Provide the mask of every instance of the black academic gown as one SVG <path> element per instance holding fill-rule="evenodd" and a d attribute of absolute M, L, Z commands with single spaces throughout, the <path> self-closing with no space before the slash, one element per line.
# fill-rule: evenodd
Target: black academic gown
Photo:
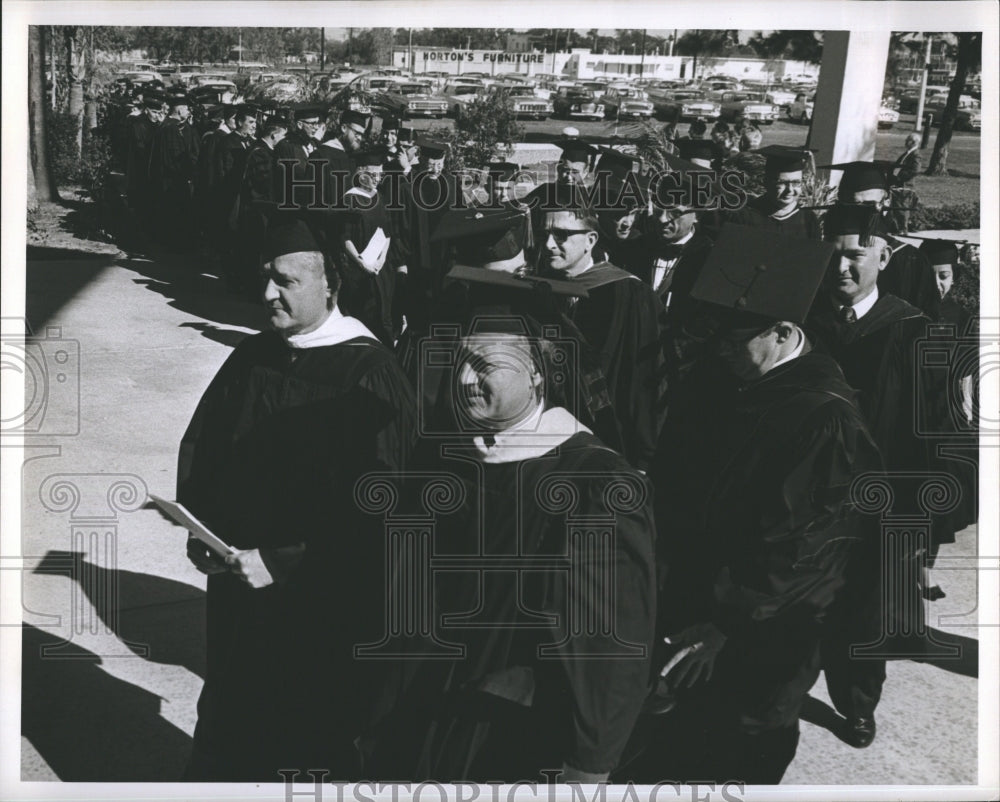
<path fill-rule="evenodd" d="M 882 457 L 889 485 L 894 488 L 891 514 L 910 515 L 930 521 L 930 552 L 939 544 L 954 541 L 954 523 L 947 514 L 928 513 L 907 474 L 918 477 L 948 468 L 935 456 L 936 438 L 927 436 L 942 425 L 935 419 L 942 409 L 940 399 L 944 389 L 937 374 L 922 363 L 917 343 L 927 338 L 929 321 L 918 309 L 893 295 L 880 295 L 872 309 L 853 324 L 840 323 L 834 306 L 826 295 L 817 298 L 807 323 L 822 345 L 839 363 L 849 384 L 859 392 L 858 403 Z M 877 549 L 861 556 L 851 564 L 848 590 L 832 612 L 823 662 L 829 689 L 837 710 L 848 717 L 872 717 L 886 676 L 884 659 L 849 659 L 848 644 L 878 642 L 888 621 L 893 623 L 893 629 L 915 631 L 923 627 L 923 609 L 915 582 L 905 586 L 885 603 L 880 596 L 885 557 Z M 915 562 L 914 541 L 895 557 L 895 570 L 912 572 Z"/>
<path fill-rule="evenodd" d="M 201 141 L 195 186 L 195 203 L 203 226 L 209 234 L 213 233 L 208 221 L 213 213 L 218 217 L 217 207 L 221 205 L 220 192 L 220 178 L 216 156 L 217 147 L 230 132 L 228 128 L 217 128 L 204 134 Z"/>
<path fill-rule="evenodd" d="M 822 234 L 818 218 L 812 210 L 799 208 L 793 214 L 780 220 L 771 216 L 766 200 L 762 197 L 751 197 L 743 208 L 724 215 L 723 222 L 738 224 L 762 228 L 780 233 L 786 236 L 804 239 L 822 239 Z"/>
<path fill-rule="evenodd" d="M 353 644 L 377 640 L 383 628 L 384 522 L 367 517 L 353 496 L 357 479 L 369 471 L 403 471 L 415 430 L 414 396 L 389 351 L 365 336 L 338 344 L 301 350 L 291 350 L 277 334 L 267 332 L 243 341 L 227 360 L 205 393 L 182 440 L 178 472 L 178 499 L 223 539 L 239 549 L 259 549 L 277 582 L 254 590 L 230 573 L 210 575 L 207 592 L 207 668 L 187 780 L 282 782 L 278 769 L 325 769 L 340 778 L 357 777 L 358 761 L 352 742 L 359 728 L 367 668 L 353 659 Z"/>
<path fill-rule="evenodd" d="M 149 177 L 151 151 L 155 132 L 157 127 L 145 113 L 129 119 L 126 138 L 127 144 L 126 167 L 127 193 L 129 204 L 135 212 L 144 219 L 150 215 L 152 206 L 150 175 Z"/>
<path fill-rule="evenodd" d="M 870 524 L 855 513 L 849 492 L 854 477 L 880 466 L 877 450 L 838 366 L 829 356 L 807 349 L 804 354 L 746 384 L 732 378 L 725 389 L 714 377 L 699 386 L 710 366 L 703 364 L 685 385 L 688 401 L 672 406 L 651 474 L 656 489 L 657 555 L 660 583 L 658 636 L 701 622 L 711 622 L 727 636 L 710 681 L 678 695 L 679 707 L 670 715 L 654 720 L 647 750 L 615 779 L 642 782 L 735 778 L 748 783 L 778 783 L 795 754 L 800 706 L 819 673 L 820 640 L 825 613 L 843 587 L 849 553 L 872 534 Z"/>
<path fill-rule="evenodd" d="M 161 217 L 161 230 L 168 242 L 179 244 L 188 243 L 194 227 L 193 206 L 193 188 L 197 172 L 200 144 L 193 126 L 188 122 L 173 118 L 167 118 L 155 133 L 150 156 L 150 178 L 154 199 Z"/>
<path fill-rule="evenodd" d="M 642 470 L 647 468 L 654 452 L 660 425 L 660 400 L 665 391 L 663 355 L 659 336 L 657 300 L 649 287 L 634 276 L 604 261 L 597 264 L 570 280 L 588 291 L 588 296 L 567 304 L 567 313 L 586 341 L 599 355 L 612 407 L 620 429 L 622 452 L 632 465 Z"/>
<path fill-rule="evenodd" d="M 469 445 L 433 446 L 419 468 L 459 480 L 462 503 L 437 514 L 432 525 L 432 553 L 439 562 L 451 561 L 452 569 L 435 574 L 433 618 L 435 638 L 452 649 L 451 658 L 419 661 L 423 648 L 441 652 L 438 645 L 414 639 L 411 658 L 401 662 L 385 683 L 384 716 L 375 738 L 377 758 L 370 771 L 381 778 L 442 781 L 541 780 L 540 770 L 566 765 L 599 774 L 614 769 L 646 695 L 654 612 L 651 499 L 645 479 L 591 435 L 581 431 L 547 453 L 518 461 L 490 464 L 478 461 Z M 572 523 L 574 519 L 600 520 L 608 559 L 566 571 L 597 543 Z M 416 476 L 411 494 L 427 505 L 426 479 Z M 630 489 L 608 507 L 608 491 L 617 482 Z M 575 631 L 580 614 L 596 624 L 590 630 Z M 613 589 L 602 581 L 614 574 Z M 558 502 L 572 498 L 572 509 Z"/>
<path fill-rule="evenodd" d="M 939 317 L 940 296 L 932 268 L 925 254 L 917 248 L 892 238 L 888 243 L 893 249 L 892 255 L 888 263 L 878 276 L 878 286 L 880 293 L 894 295 L 919 309 L 933 321 Z"/>
<path fill-rule="evenodd" d="M 672 396 L 674 386 L 679 384 L 695 362 L 702 356 L 703 344 L 694 340 L 687 332 L 694 308 L 690 293 L 712 248 L 712 241 L 697 229 L 688 241 L 679 246 L 659 242 L 653 237 L 648 237 L 639 275 L 647 285 L 652 286 L 656 276 L 656 269 L 661 260 L 668 266 L 661 282 L 654 290 L 658 303 L 658 319 L 665 362 L 667 387 Z"/>
<path fill-rule="evenodd" d="M 339 266 L 342 282 L 337 304 L 344 313 L 358 318 L 389 348 L 393 347 L 397 333 L 393 318 L 393 301 L 396 273 L 396 265 L 391 240 L 384 266 L 376 275 L 358 266 L 347 254 L 345 243 L 350 240 L 359 254 L 363 252 L 379 229 L 393 241 L 395 236 L 390 215 L 381 195 L 377 192 L 371 197 L 357 189 L 347 192 L 341 230 L 341 257 Z"/>

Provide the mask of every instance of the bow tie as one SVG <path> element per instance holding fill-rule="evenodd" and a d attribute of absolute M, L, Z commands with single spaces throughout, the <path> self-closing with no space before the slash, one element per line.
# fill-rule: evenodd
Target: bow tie
<path fill-rule="evenodd" d="M 657 256 L 662 259 L 675 259 L 682 255 L 684 250 L 685 245 L 670 244 L 668 245 L 660 245 L 657 249 Z"/>
<path fill-rule="evenodd" d="M 839 310 L 839 318 L 843 323 L 850 324 L 857 322 L 857 315 L 852 306 L 845 306 Z"/>

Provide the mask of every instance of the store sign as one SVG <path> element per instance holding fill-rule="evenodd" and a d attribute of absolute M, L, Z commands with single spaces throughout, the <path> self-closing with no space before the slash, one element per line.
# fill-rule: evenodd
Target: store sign
<path fill-rule="evenodd" d="M 544 54 L 538 53 L 511 53 L 500 51 L 467 51 L 453 50 L 451 51 L 424 51 L 422 55 L 425 62 L 475 63 L 484 64 L 499 63 L 512 64 L 544 64 Z"/>

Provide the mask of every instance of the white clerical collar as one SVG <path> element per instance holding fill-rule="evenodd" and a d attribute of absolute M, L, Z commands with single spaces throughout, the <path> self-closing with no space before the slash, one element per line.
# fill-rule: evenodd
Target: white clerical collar
<path fill-rule="evenodd" d="M 377 342 L 377 337 L 360 321 L 355 318 L 343 315 L 335 306 L 324 322 L 316 329 L 308 333 L 291 335 L 284 338 L 289 347 L 296 349 L 305 349 L 338 344 L 359 337 L 367 337 Z"/>
<path fill-rule="evenodd" d="M 877 285 L 871 293 L 862 300 L 852 305 L 856 318 L 860 320 L 863 316 L 869 312 L 878 300 L 879 294 Z M 840 303 L 836 304 L 838 311 L 843 309 L 846 305 Z"/>
<path fill-rule="evenodd" d="M 491 437 L 477 436 L 473 438 L 474 456 L 483 463 L 496 464 L 522 461 L 543 456 L 559 446 L 579 432 L 591 433 L 587 427 L 561 406 L 545 410 L 540 404 L 535 412 L 523 421 Z"/>
<path fill-rule="evenodd" d="M 771 370 L 794 359 L 800 357 L 803 351 L 806 343 L 806 338 L 802 330 L 795 327 L 799 337 L 799 342 L 795 349 L 788 355 L 774 363 L 771 367 Z"/>
<path fill-rule="evenodd" d="M 581 269 L 573 269 L 565 272 L 571 278 L 579 276 L 594 266 L 594 261 L 592 256 L 588 254 L 586 265 Z"/>
<path fill-rule="evenodd" d="M 670 244 L 675 245 L 681 245 L 685 244 L 690 241 L 694 234 L 694 228 L 686 234 L 687 235 L 674 242 Z"/>

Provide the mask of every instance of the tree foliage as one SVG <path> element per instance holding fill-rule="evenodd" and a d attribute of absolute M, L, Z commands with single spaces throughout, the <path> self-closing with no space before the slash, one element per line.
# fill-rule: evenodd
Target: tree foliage
<path fill-rule="evenodd" d="M 513 143 L 523 138 L 523 127 L 518 124 L 504 92 L 500 91 L 478 97 L 468 103 L 457 118 L 454 130 L 439 129 L 436 133 L 445 137 L 451 145 L 451 157 L 449 167 L 453 169 L 484 169 L 488 163 L 504 158 L 510 153 Z"/>

